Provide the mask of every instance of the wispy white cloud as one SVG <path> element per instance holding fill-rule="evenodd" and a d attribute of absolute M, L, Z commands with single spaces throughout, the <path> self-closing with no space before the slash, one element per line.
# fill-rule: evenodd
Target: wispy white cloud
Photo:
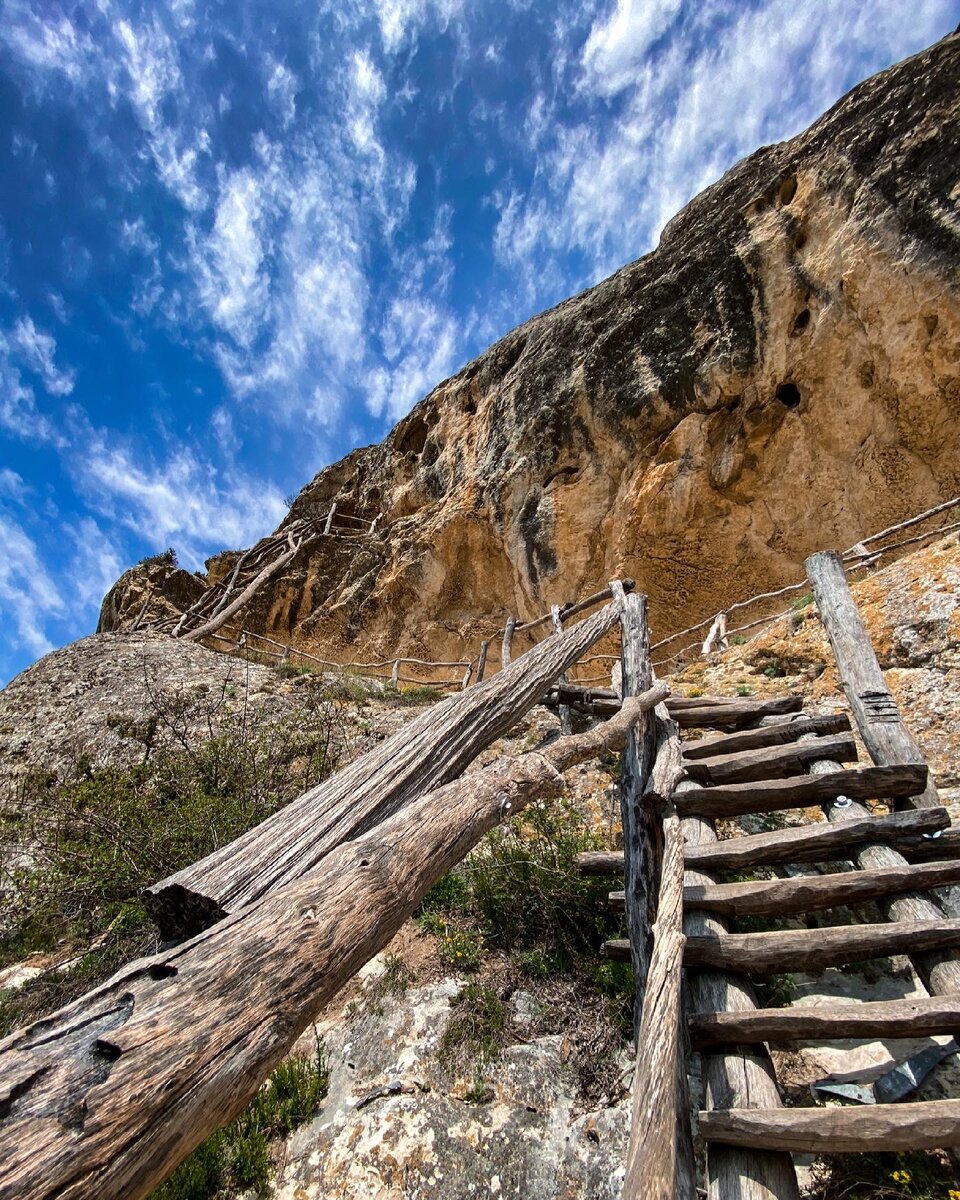
<path fill-rule="evenodd" d="M 73 390 L 75 382 L 75 372 L 58 369 L 54 360 L 56 341 L 53 336 L 39 331 L 28 315 L 15 323 L 12 336 L 13 345 L 27 367 L 41 377 L 45 389 L 50 395 L 61 396 L 69 395 Z"/>
<path fill-rule="evenodd" d="M 615 8 L 594 24 L 584 47 L 582 57 L 584 72 L 592 88 L 606 95 L 614 94 L 633 83 L 636 70 L 658 39 L 663 36 L 680 13 L 683 0 L 617 0 Z"/>
<path fill-rule="evenodd" d="M 125 555 L 112 536 L 103 530 L 97 522 L 90 517 L 84 517 L 75 523 L 68 523 L 62 533 L 73 544 L 74 550 L 65 573 L 71 596 L 71 605 L 75 613 L 85 613 L 90 617 L 98 610 L 106 593 L 129 564 Z"/>
<path fill-rule="evenodd" d="M 21 371 L 16 360 L 19 356 L 19 346 L 0 328 L 0 429 L 26 441 L 39 442 L 56 442 L 58 437 L 51 421 L 39 410 L 33 389 L 23 381 Z"/>
<path fill-rule="evenodd" d="M 44 627 L 50 620 L 64 614 L 67 606 L 44 564 L 35 542 L 17 521 L 0 512 L 0 543 L 5 547 L 0 559 L 0 609 L 11 623 L 21 644 L 33 655 L 45 654 L 54 648 Z"/>

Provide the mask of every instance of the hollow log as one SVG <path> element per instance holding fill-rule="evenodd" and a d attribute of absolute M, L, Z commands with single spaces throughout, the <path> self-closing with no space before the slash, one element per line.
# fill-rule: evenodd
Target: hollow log
<path fill-rule="evenodd" d="M 309 1022 L 366 961 L 386 945 L 435 881 L 464 857 L 488 830 L 538 796 L 561 794 L 564 769 L 623 743 L 628 727 L 666 694 L 661 684 L 645 696 L 626 701 L 622 714 L 588 733 L 558 740 L 543 750 L 503 760 L 423 796 L 374 829 L 338 847 L 315 868 L 183 944 L 130 965 L 84 997 L 0 1041 L 0 1197 L 36 1200 L 138 1200 L 149 1193 L 195 1146 L 241 1111 Z"/>
<path fill-rule="evenodd" d="M 800 1154 L 868 1153 L 933 1149 L 960 1146 L 960 1100 L 938 1100 L 899 1105 L 877 1105 L 852 1108 L 833 1107 L 818 1109 L 732 1110 L 700 1113 L 700 1130 L 707 1142 Z"/>
<path fill-rule="evenodd" d="M 729 784 L 707 788 L 678 797 L 678 808 L 682 815 L 699 815 L 712 818 L 727 818 L 745 814 L 815 806 L 840 796 L 876 799 L 910 795 L 923 790 L 927 772 L 927 767 L 917 764 L 899 766 L 871 767 L 839 771 L 827 775 L 807 776 Z"/>
<path fill-rule="evenodd" d="M 481 750 L 504 734 L 541 697 L 559 675 L 618 622 L 618 609 L 613 603 L 562 634 L 545 641 L 486 682 L 432 706 L 385 741 L 230 844 L 148 889 L 144 899 L 165 938 L 186 937 L 310 869 L 339 843 L 362 834 L 418 796 L 458 776 Z"/>
<path fill-rule="evenodd" d="M 687 1020 L 693 1046 L 698 1047 L 742 1043 L 809 1041 L 853 1038 L 860 1039 L 917 1038 L 960 1034 L 960 996 L 926 997 L 865 1003 L 838 1003 L 794 1006 L 750 1012 L 721 1012 L 691 1014 Z"/>

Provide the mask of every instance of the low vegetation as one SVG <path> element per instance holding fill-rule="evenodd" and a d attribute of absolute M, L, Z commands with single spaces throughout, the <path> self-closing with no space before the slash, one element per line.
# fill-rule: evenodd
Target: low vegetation
<path fill-rule="evenodd" d="M 811 1200 L 960 1200 L 960 1178 L 944 1152 L 916 1152 L 826 1156 L 815 1163 L 812 1169 L 812 1184 L 807 1194 Z"/>

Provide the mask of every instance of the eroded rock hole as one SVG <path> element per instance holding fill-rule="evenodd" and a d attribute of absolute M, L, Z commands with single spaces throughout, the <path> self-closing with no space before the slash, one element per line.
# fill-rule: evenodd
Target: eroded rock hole
<path fill-rule="evenodd" d="M 794 320 L 791 331 L 792 336 L 797 336 L 803 333 L 809 327 L 811 320 L 811 314 L 809 309 L 806 308 L 797 314 Z"/>
<path fill-rule="evenodd" d="M 802 250 L 806 245 L 808 238 L 805 230 L 801 229 L 796 235 L 794 241 L 795 248 L 798 250 Z"/>
<path fill-rule="evenodd" d="M 792 382 L 784 382 L 777 386 L 775 395 L 777 400 L 781 402 L 787 408 L 795 408 L 799 406 L 802 398 L 798 386 Z"/>
<path fill-rule="evenodd" d="M 783 181 L 779 194 L 779 201 L 782 206 L 786 206 L 790 204 L 796 195 L 798 184 L 797 177 L 793 174 Z"/>
<path fill-rule="evenodd" d="M 418 455 L 422 452 L 430 430 L 426 420 L 418 414 L 409 423 L 399 436 L 396 444 L 398 452 L 405 455 Z"/>

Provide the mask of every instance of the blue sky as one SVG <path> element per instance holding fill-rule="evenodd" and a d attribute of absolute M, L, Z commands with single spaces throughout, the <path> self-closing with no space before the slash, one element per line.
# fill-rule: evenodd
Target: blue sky
<path fill-rule="evenodd" d="M 960 23 L 960 0 L 697 0 L 342 0 L 326 3 L 87 0 L 3 0 L 0 39 L 0 683 L 55 646 L 92 631 L 104 590 L 134 560 L 172 544 L 191 570 L 218 549 L 250 544 L 283 517 L 285 497 L 354 446 L 378 440 L 420 397 L 513 326 L 654 247 L 665 220 L 746 152 L 800 131 L 857 81 L 938 39 Z"/>

